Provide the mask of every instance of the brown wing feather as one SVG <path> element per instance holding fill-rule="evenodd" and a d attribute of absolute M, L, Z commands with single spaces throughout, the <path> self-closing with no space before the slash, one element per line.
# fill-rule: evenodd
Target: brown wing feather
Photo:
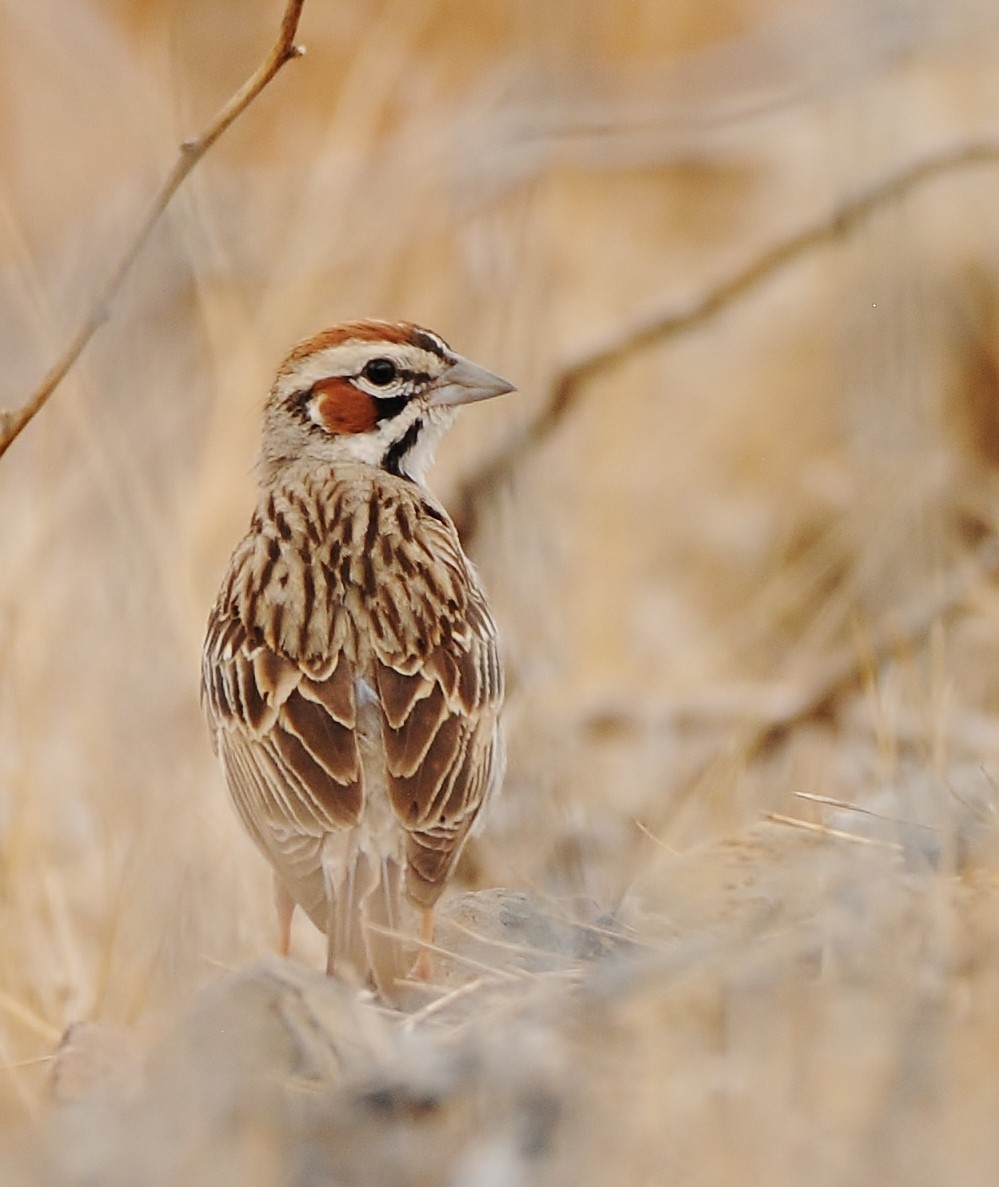
<path fill-rule="evenodd" d="M 394 810 L 408 829 L 432 827 L 439 822 L 442 805 L 440 793 L 447 785 L 448 777 L 454 773 L 467 731 L 458 714 L 446 714 L 435 726 L 427 738 L 418 722 L 414 730 L 405 729 L 386 738 L 390 797 Z M 414 736 L 419 739 L 420 752 L 417 762 L 410 761 L 416 749 L 407 744 Z M 395 765 L 393 759 L 394 750 L 402 753 L 402 761 Z"/>
<path fill-rule="evenodd" d="M 276 766 L 267 749 L 233 730 L 220 735 L 220 755 L 237 812 L 255 843 L 276 865 L 285 884 L 296 888 L 296 897 L 310 915 L 321 906 L 324 892 L 321 882 L 316 880 L 323 836 L 304 832 L 298 824 L 295 801 L 289 800 L 282 770 Z"/>
<path fill-rule="evenodd" d="M 434 689 L 434 685 L 426 679 L 426 674 L 420 671 L 408 673 L 386 664 L 379 664 L 376 674 L 377 689 L 381 705 L 390 731 L 398 731 L 404 726 L 411 715 L 418 700 L 429 696 Z"/>
<path fill-rule="evenodd" d="M 384 713 L 382 729 L 391 805 L 407 834 L 408 892 L 420 905 L 431 906 L 440 895 L 469 832 L 497 780 L 501 763 L 497 728 L 502 686 L 494 627 L 476 581 L 449 523 L 438 533 L 434 548 L 436 595 L 432 600 L 420 597 L 424 567 L 418 563 L 410 583 L 411 603 L 420 621 L 421 656 L 402 652 L 380 654 L 375 664 L 375 682 Z M 441 603 L 449 606 L 447 617 L 441 615 Z"/>
<path fill-rule="evenodd" d="M 435 828 L 413 831 L 407 839 L 408 889 L 412 898 L 423 906 L 432 906 L 439 896 L 466 839 L 473 826 L 479 808 L 487 799 L 491 785 L 497 777 L 500 762 L 494 740 L 483 749 L 469 747 L 450 784 L 450 794 L 439 814 L 442 823 Z"/>
<path fill-rule="evenodd" d="M 234 630 L 226 611 L 218 609 L 211 620 L 205 651 L 204 697 L 217 737 L 236 736 L 247 744 L 241 762 L 226 761 L 227 781 L 244 817 L 251 812 L 257 815 L 252 830 L 257 837 L 286 833 L 290 827 L 316 837 L 358 823 L 362 804 L 362 771 L 354 729 L 356 722 L 353 673 L 347 657 L 341 653 L 335 667 L 323 681 L 312 677 L 298 664 L 261 642 L 252 643 L 246 630 Z M 242 786 L 249 777 L 252 763 L 253 788 Z"/>

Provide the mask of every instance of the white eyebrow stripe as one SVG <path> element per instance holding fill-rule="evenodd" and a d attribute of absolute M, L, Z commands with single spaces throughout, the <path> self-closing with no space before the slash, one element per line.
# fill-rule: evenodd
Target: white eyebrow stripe
<path fill-rule="evenodd" d="M 359 374 L 367 362 L 374 358 L 383 357 L 392 359 L 401 371 L 434 376 L 446 369 L 447 362 L 432 352 L 412 343 L 374 343 L 369 340 L 350 340 L 323 349 L 295 363 L 277 379 L 276 392 L 279 397 L 310 388 L 320 380 L 335 376 L 353 376 Z"/>

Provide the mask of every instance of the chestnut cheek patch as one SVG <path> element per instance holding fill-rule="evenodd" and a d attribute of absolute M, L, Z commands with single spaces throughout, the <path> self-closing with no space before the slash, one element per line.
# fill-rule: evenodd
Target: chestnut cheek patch
<path fill-rule="evenodd" d="M 312 407 L 313 418 L 331 434 L 354 434 L 367 432 L 373 429 L 379 421 L 375 399 L 354 387 L 348 380 L 341 378 L 331 378 L 318 382 L 315 386 Z"/>

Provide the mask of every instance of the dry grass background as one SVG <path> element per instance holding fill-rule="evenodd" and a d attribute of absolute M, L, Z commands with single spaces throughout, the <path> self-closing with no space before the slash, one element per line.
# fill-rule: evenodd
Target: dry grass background
<path fill-rule="evenodd" d="M 999 563 L 996 552 L 999 460 L 999 17 L 993 0 L 714 0 L 309 2 L 299 37 L 308 45 L 194 174 L 161 225 L 107 325 L 53 402 L 0 464 L 0 1176 L 13 1183 L 732 1183 L 994 1183 L 999 1172 L 999 723 Z M 466 416 L 442 451 L 433 482 L 461 513 L 505 634 L 510 683 L 508 786 L 441 927 L 441 981 L 399 1019 L 310 975 L 320 949 L 303 924 L 294 965 L 265 960 L 272 929 L 267 872 L 231 816 L 197 707 L 198 653 L 206 610 L 229 549 L 250 514 L 259 406 L 275 363 L 295 338 L 345 316 L 412 317 L 519 383 L 521 393 Z M 18 403 L 62 345 L 175 151 L 261 58 L 281 15 L 275 1 L 0 0 L 0 330 L 3 403 Z M 762 266 L 708 317 L 682 317 L 755 263 Z M 900 176 L 860 217 L 835 221 L 860 194 Z"/>

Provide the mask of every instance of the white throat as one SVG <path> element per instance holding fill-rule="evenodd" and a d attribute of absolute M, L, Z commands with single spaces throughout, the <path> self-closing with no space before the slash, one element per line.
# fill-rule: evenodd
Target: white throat
<path fill-rule="evenodd" d="M 354 462 L 394 471 L 422 486 L 439 442 L 455 418 L 456 409 L 448 407 L 432 406 L 421 400 L 415 400 L 397 415 L 383 422 L 370 432 L 329 436 L 310 435 L 301 445 L 301 455 L 317 464 L 336 464 L 340 462 Z M 407 439 L 410 434 L 413 438 L 411 445 Z"/>

